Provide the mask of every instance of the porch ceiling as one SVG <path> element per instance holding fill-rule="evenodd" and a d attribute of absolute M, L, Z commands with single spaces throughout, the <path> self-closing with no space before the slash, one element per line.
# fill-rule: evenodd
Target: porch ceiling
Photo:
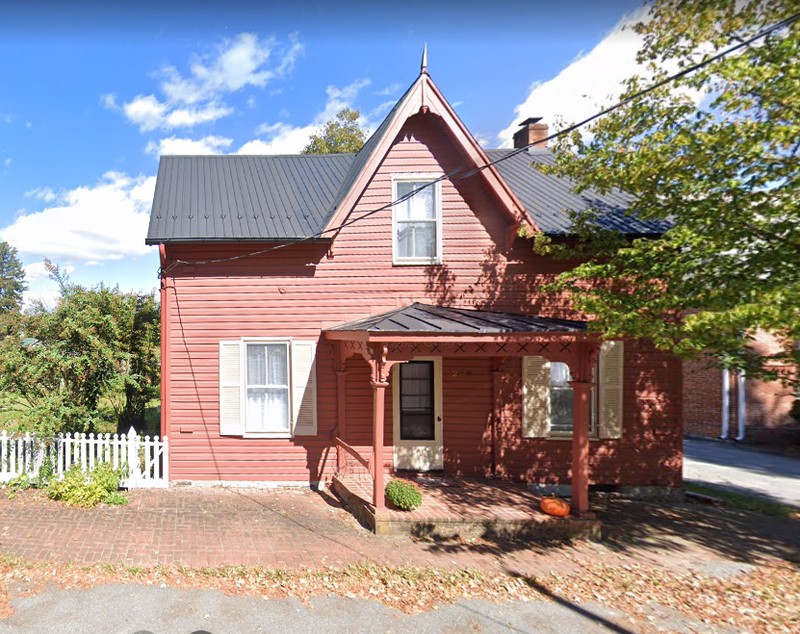
<path fill-rule="evenodd" d="M 410 335 L 425 338 L 440 336 L 470 339 L 474 337 L 482 339 L 491 339 L 495 336 L 503 337 L 518 335 L 543 334 L 581 334 L 587 331 L 587 322 L 579 321 L 551 319 L 543 317 L 437 306 L 420 303 L 415 303 L 406 307 L 326 329 L 326 335 L 328 339 L 379 340 L 388 335 L 393 339 L 406 339 Z"/>

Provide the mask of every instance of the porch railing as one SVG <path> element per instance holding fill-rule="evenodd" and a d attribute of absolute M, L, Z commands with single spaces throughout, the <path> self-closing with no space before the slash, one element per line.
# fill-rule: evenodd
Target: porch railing
<path fill-rule="evenodd" d="M 354 448 L 346 443 L 341 438 L 337 437 L 334 440 L 337 451 L 337 469 L 340 474 L 347 474 L 349 470 L 348 461 L 348 456 L 364 467 L 369 475 L 374 475 L 371 465 L 371 461 L 365 458 Z"/>
<path fill-rule="evenodd" d="M 43 437 L 28 433 L 23 435 L 0 432 L 0 482 L 7 482 L 23 474 L 35 478 L 47 464 L 52 477 L 60 478 L 74 465 L 80 465 L 81 470 L 88 473 L 97 465 L 108 462 L 115 469 L 123 467 L 125 475 L 120 485 L 125 488 L 165 488 L 169 485 L 168 454 L 168 437 L 140 437 L 132 427 L 127 434 L 60 434 L 55 437 Z"/>

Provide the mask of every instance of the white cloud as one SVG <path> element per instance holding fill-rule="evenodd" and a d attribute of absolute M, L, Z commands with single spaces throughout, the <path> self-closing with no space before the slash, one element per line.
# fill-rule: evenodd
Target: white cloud
<path fill-rule="evenodd" d="M 147 144 L 145 151 L 156 156 L 165 155 L 209 155 L 223 153 L 232 143 L 232 139 L 214 135 L 210 135 L 198 140 L 173 136 L 161 140 L 157 142 L 152 141 Z"/>
<path fill-rule="evenodd" d="M 102 104 L 105 108 L 113 110 L 118 109 L 118 105 L 116 99 L 116 95 L 113 93 L 107 93 L 101 95 L 100 99 Z"/>
<path fill-rule="evenodd" d="M 8 157 L 4 159 L 3 163 L 4 167 L 8 167 L 12 164 L 13 160 L 12 158 Z"/>
<path fill-rule="evenodd" d="M 326 90 L 327 98 L 325 105 L 309 124 L 296 126 L 282 122 L 272 123 L 264 123 L 257 128 L 256 133 L 267 138 L 251 140 L 240 147 L 236 154 L 294 154 L 299 152 L 307 145 L 311 135 L 318 132 L 322 125 L 344 108 L 351 107 L 358 95 L 359 91 L 370 84 L 370 79 L 363 78 L 355 81 L 341 88 L 329 85 Z M 360 124 L 367 129 L 374 127 L 371 120 L 362 116 Z"/>
<path fill-rule="evenodd" d="M 382 96 L 393 96 L 397 94 L 402 87 L 401 83 L 394 83 L 374 93 L 377 95 Z"/>
<path fill-rule="evenodd" d="M 520 122 L 529 117 L 543 117 L 543 121 L 551 125 L 559 119 L 569 123 L 574 123 L 586 118 L 620 94 L 623 80 L 635 74 L 639 69 L 635 57 L 643 42 L 642 37 L 626 26 L 644 20 L 648 9 L 644 7 L 629 15 L 623 17 L 607 36 L 588 53 L 579 57 L 552 79 L 533 84 L 525 101 L 516 107 L 513 122 L 498 134 L 498 139 L 505 148 L 511 145 L 513 135 L 519 127 Z"/>
<path fill-rule="evenodd" d="M 231 114 L 234 110 L 222 101 L 225 95 L 250 87 L 263 88 L 271 81 L 290 72 L 303 49 L 295 34 L 291 35 L 288 48 L 280 51 L 280 58 L 270 65 L 271 58 L 279 46 L 275 39 L 259 39 L 255 34 L 243 33 L 230 40 L 226 40 L 210 55 L 194 57 L 189 66 L 189 74 L 185 76 L 175 66 L 166 66 L 159 72 L 163 78 L 160 84 L 162 99 L 154 94 L 138 95 L 122 106 L 123 114 L 143 132 L 159 129 L 169 130 L 214 121 Z M 109 109 L 117 109 L 116 95 L 108 94 L 101 97 L 103 104 Z"/>
<path fill-rule="evenodd" d="M 128 119 L 139 126 L 141 131 L 148 131 L 156 129 L 160 127 L 165 127 L 165 116 L 167 112 L 167 106 L 159 101 L 154 95 L 149 95 L 145 96 L 139 95 L 130 102 L 123 105 L 123 110 Z"/>
<path fill-rule="evenodd" d="M 25 270 L 26 281 L 30 283 L 35 282 L 41 279 L 48 279 L 50 274 L 46 268 L 43 260 L 32 262 L 23 266 L 24 272 Z M 75 271 L 75 267 L 71 265 L 59 265 L 60 270 L 68 275 L 72 274 Z"/>
<path fill-rule="evenodd" d="M 144 243 L 156 178 L 141 176 L 134 178 L 120 172 L 107 172 L 98 183 L 69 190 L 60 195 L 58 205 L 17 216 L 11 224 L 0 230 L 0 238 L 13 244 L 26 258 L 45 257 L 55 260 L 65 259 L 78 262 L 110 260 L 147 253 L 149 249 Z"/>
<path fill-rule="evenodd" d="M 51 188 L 47 187 L 37 188 L 24 192 L 25 197 L 35 198 L 43 201 L 48 203 L 57 199 L 57 195 Z"/>

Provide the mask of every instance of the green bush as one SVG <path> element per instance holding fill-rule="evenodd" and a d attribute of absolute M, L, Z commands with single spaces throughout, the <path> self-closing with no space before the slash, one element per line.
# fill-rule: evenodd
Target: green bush
<path fill-rule="evenodd" d="M 48 497 L 54 500 L 62 501 L 68 505 L 87 508 L 95 506 L 102 501 L 108 504 L 127 504 L 127 498 L 118 491 L 122 476 L 122 469 L 113 469 L 110 464 L 105 463 L 97 465 L 88 475 L 83 473 L 79 465 L 74 465 L 66 472 L 62 480 L 52 480 L 48 486 Z"/>
<path fill-rule="evenodd" d="M 413 510 L 421 505 L 422 501 L 422 496 L 421 491 L 418 485 L 411 481 L 403 479 L 394 479 L 386 485 L 385 490 L 386 496 L 394 506 L 402 510 Z"/>

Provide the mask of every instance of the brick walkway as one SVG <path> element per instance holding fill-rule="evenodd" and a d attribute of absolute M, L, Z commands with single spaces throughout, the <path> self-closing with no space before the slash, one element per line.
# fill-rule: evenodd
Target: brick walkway
<path fill-rule="evenodd" d="M 396 566 L 474 567 L 501 572 L 535 575 L 578 569 L 584 560 L 601 556 L 605 562 L 646 560 L 679 569 L 717 560 L 748 560 L 760 554 L 783 557 L 798 551 L 796 524 L 788 519 L 773 527 L 771 518 L 744 516 L 723 510 L 681 506 L 671 507 L 625 504 L 604 510 L 603 520 L 616 535 L 602 543 L 578 542 L 570 545 L 530 542 L 502 543 L 458 540 L 425 541 L 403 536 L 376 536 L 361 526 L 328 494 L 302 489 L 269 490 L 178 487 L 166 490 L 132 490 L 129 506 L 74 509 L 49 500 L 40 492 L 24 491 L 11 500 L 0 493 L 0 553 L 32 560 L 103 562 L 142 567 L 176 563 L 194 567 L 242 564 L 298 569 L 355 564 L 367 561 Z M 717 526 L 728 526 L 728 531 L 720 532 Z"/>
<path fill-rule="evenodd" d="M 166 490 L 134 490 L 129 493 L 130 504 L 124 507 L 70 508 L 46 499 L 41 492 L 27 491 L 10 500 L 0 496 L 0 552 L 26 559 L 85 562 L 109 562 L 142 567 L 176 563 L 194 567 L 233 564 L 309 569 L 325 566 L 339 566 L 369 561 L 391 565 L 458 567 L 472 566 L 502 570 L 506 564 L 513 565 L 519 554 L 511 551 L 505 560 L 491 547 L 472 549 L 436 547 L 400 536 L 378 537 L 366 530 L 328 494 L 304 489 L 238 489 L 177 487 Z"/>

